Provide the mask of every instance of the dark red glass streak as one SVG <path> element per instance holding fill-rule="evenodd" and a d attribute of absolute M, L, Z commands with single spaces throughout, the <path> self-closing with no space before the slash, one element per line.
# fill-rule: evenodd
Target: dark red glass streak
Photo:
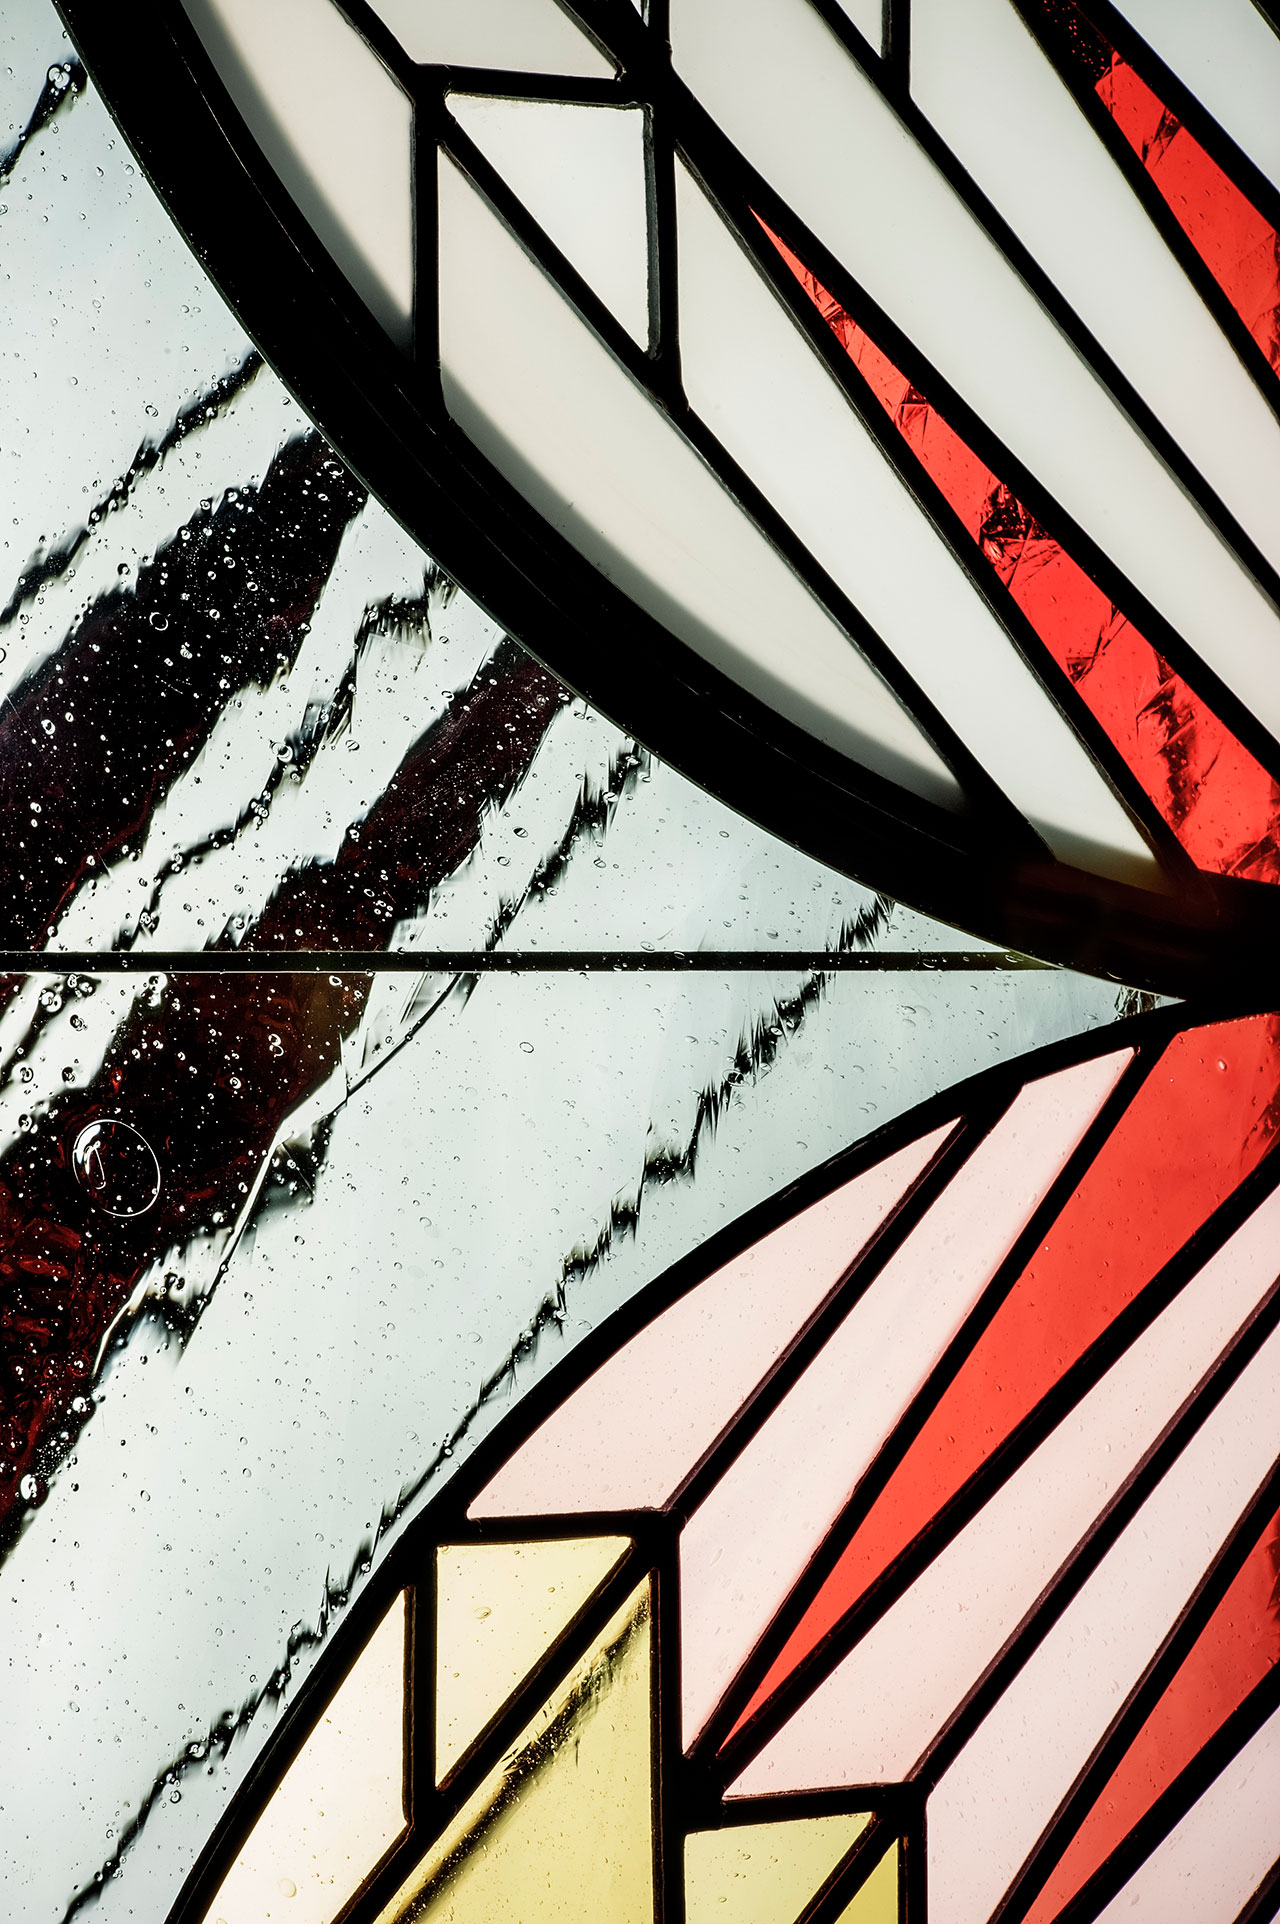
<path fill-rule="evenodd" d="M 1205 871 L 1268 881 L 1280 880 L 1280 788 L 1243 745 L 952 428 L 782 241 L 771 238 L 846 350 L 871 391 L 1009 592 L 1059 668 L 1064 672 L 1191 859 Z"/>
<path fill-rule="evenodd" d="M 1236 1578 L 1097 1798 L 1029 1913 L 1027 1924 L 1049 1924 L 1253 1689 L 1280 1660 L 1280 1516 L 1272 1517 Z"/>
<path fill-rule="evenodd" d="M 176 976 L 155 1008 L 134 1015 L 93 1087 L 59 1100 L 0 1162 L 0 1530 L 16 1508 L 24 1475 L 47 1479 L 89 1412 L 88 1392 L 101 1339 L 150 1263 L 238 1214 L 284 1117 L 332 1070 L 367 1001 L 368 976 L 311 974 Z M 289 875 L 246 939 L 243 948 L 384 948 L 398 920 L 422 905 L 433 887 L 472 854 L 486 810 L 525 772 L 566 692 L 538 663 L 511 647 L 493 660 L 406 757 L 379 803 L 348 836 L 336 861 Z M 156 1205 L 135 1217 L 115 1218 L 98 1207 L 73 1165 L 74 1146 L 88 1124 L 109 1119 L 125 1121 L 151 1145 L 163 1182 Z M 179 1288 L 165 1311 L 181 1328 L 186 1308 Z"/>
<path fill-rule="evenodd" d="M 1280 373 L 1280 239 L 1275 228 L 1176 116 L 1072 0 L 1045 0 L 1045 8 L 1061 30 L 1060 49 L 1104 106 L 1187 237 L 1273 369 Z"/>
<path fill-rule="evenodd" d="M 1030 1262 L 915 1439 L 743 1714 L 744 1723 L 846 1613 L 1144 1286 L 1262 1159 L 1280 1126 L 1280 1017 L 1261 1016 L 1187 1032 L 1175 1038 L 1137 1093 Z"/>

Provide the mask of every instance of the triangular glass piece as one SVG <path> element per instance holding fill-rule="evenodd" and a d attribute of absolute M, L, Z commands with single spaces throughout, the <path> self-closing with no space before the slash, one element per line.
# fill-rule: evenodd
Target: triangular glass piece
<path fill-rule="evenodd" d="M 580 77 L 613 77 L 613 64 L 552 0 L 372 0 L 373 10 L 393 32 L 411 58 L 417 62 Z"/>
<path fill-rule="evenodd" d="M 885 1854 L 861 1886 L 853 1899 L 837 1920 L 837 1924 L 898 1924 L 900 1912 L 899 1899 L 899 1850 L 896 1842 Z"/>
<path fill-rule="evenodd" d="M 382 1924 L 493 1924 L 496 1919 L 519 1919 L 521 1924 L 561 1924 L 564 1919 L 608 1920 L 608 1924 L 653 1924 L 652 1735 L 649 1586 L 646 1579 L 612 1620 L 600 1637 L 429 1849 L 377 1920 Z"/>
<path fill-rule="evenodd" d="M 626 1537 L 606 1537 L 514 1543 L 446 1545 L 437 1552 L 436 1658 L 436 1781 L 441 1782 L 630 1548 Z"/>
<path fill-rule="evenodd" d="M 649 334 L 648 226 L 643 113 L 641 109 L 452 94 L 447 101 L 458 122 L 609 309 L 641 346 L 647 346 Z"/>
<path fill-rule="evenodd" d="M 882 53 L 884 0 L 838 0 L 841 9 L 860 32 L 876 54 Z"/>
<path fill-rule="evenodd" d="M 742 1826 L 688 1834 L 685 1844 L 685 1913 L 687 1924 L 793 1924 L 871 1821 L 865 1812 Z"/>
<path fill-rule="evenodd" d="M 338 1913 L 404 1830 L 404 1752 L 405 1598 L 400 1594 L 370 1639 L 270 1799 L 208 1909 L 207 1918 L 233 1924 L 280 1915 L 282 1895 L 289 1897 L 288 1916 L 302 1924 L 323 1924 Z"/>

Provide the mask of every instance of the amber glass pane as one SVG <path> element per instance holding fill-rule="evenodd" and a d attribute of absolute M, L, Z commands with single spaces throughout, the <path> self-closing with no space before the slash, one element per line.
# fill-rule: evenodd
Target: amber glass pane
<path fill-rule="evenodd" d="M 871 1820 L 865 1812 L 753 1825 L 689 1834 L 685 1842 L 685 1924 L 793 1924 Z"/>

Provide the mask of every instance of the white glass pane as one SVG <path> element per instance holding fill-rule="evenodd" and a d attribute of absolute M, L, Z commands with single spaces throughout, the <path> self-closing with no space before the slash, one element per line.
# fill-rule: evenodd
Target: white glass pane
<path fill-rule="evenodd" d="M 411 104 L 401 87 L 329 0 L 183 0 L 184 6 L 249 129 L 331 254 L 390 334 L 407 344 L 412 311 Z"/>
<path fill-rule="evenodd" d="M 684 1727 L 686 1744 L 695 1737 L 748 1652 L 783 1600 L 879 1447 L 978 1297 L 1126 1064 L 1126 1051 L 1029 1085 L 849 1313 L 835 1335 L 692 1516 L 681 1538 Z"/>
<path fill-rule="evenodd" d="M 838 0 L 841 9 L 859 30 L 875 52 L 882 52 L 884 0 Z"/>
<path fill-rule="evenodd" d="M 912 13 L 912 90 L 917 102 L 1109 353 L 1272 562 L 1280 564 L 1280 438 L 1273 413 L 1105 149 L 1008 0 L 915 0 Z"/>
<path fill-rule="evenodd" d="M 930 1924 L 984 1924 L 1194 1589 L 1274 1460 L 1280 1417 L 1280 1337 L 1274 1332 L 1194 1437 L 941 1779 L 928 1804 Z"/>
<path fill-rule="evenodd" d="M 1262 171 L 1280 187 L 1280 40 L 1250 0 L 1116 0 L 1117 8 Z"/>
<path fill-rule="evenodd" d="M 584 35 L 553 0 L 372 0 L 373 7 L 415 61 L 551 74 L 560 73 L 586 77 L 612 77 L 614 66 L 593 42 Z"/>
<path fill-rule="evenodd" d="M 734 1794 L 767 1794 L 820 1786 L 904 1780 L 1045 1587 L 1274 1279 L 1280 1199 L 1274 1194 L 1052 1434 L 864 1638 L 740 1777 Z M 932 1633 L 938 1624 L 948 1625 L 945 1638 Z"/>
<path fill-rule="evenodd" d="M 1273 731 L 1280 732 L 1280 627 L 1269 603 L 1079 357 L 885 101 L 804 0 L 739 5 L 737 0 L 672 0 L 672 31 L 677 68 L 744 152 L 974 408 Z"/>
<path fill-rule="evenodd" d="M 1000 786 L 1063 860 L 1130 880 L 1159 882 L 1158 866 L 1130 817 L 812 350 L 691 177 L 677 168 L 682 369 L 688 400 L 854 602 Z"/>
<path fill-rule="evenodd" d="M 1237 1754 L 1158 1848 L 1148 1858 L 1100 1916 L 1099 1924 L 1221 1924 L 1233 1924 L 1272 1866 L 1280 1849 L 1280 1715 L 1277 1711 Z"/>
<path fill-rule="evenodd" d="M 740 685 L 821 739 L 937 801 L 956 801 L 954 780 L 894 696 L 700 460 L 600 343 L 451 163 L 442 159 L 440 178 L 440 354 L 446 402 L 453 416 L 498 469 L 606 575 Z"/>
<path fill-rule="evenodd" d="M 646 346 L 649 332 L 648 235 L 643 112 L 639 109 L 450 95 L 447 103 L 460 124 L 558 246 L 637 341 Z"/>

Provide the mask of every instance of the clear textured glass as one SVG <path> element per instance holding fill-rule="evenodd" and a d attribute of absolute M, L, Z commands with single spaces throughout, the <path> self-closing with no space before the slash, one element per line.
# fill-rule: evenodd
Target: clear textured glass
<path fill-rule="evenodd" d="M 395 339 L 409 344 L 413 288 L 412 187 L 411 163 L 412 107 L 409 98 L 332 0 L 213 0 L 181 0 L 220 77 L 263 152 L 350 281 Z"/>

